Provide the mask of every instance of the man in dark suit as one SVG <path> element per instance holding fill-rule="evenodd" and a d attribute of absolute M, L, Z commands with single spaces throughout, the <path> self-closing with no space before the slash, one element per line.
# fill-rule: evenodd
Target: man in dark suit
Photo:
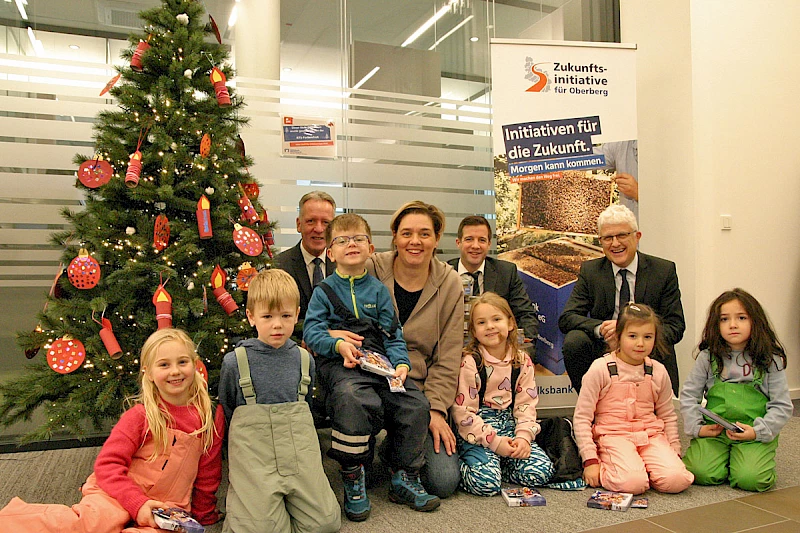
<path fill-rule="evenodd" d="M 295 280 L 298 286 L 300 294 L 300 312 L 298 325 L 302 325 L 314 286 L 325 277 L 333 273 L 335 266 L 327 257 L 326 250 L 325 230 L 335 216 L 335 201 L 329 194 L 319 191 L 313 191 L 304 195 L 299 202 L 299 215 L 296 220 L 297 231 L 301 234 L 301 240 L 293 247 L 277 255 L 275 259 L 275 266 L 289 273 Z"/>
<path fill-rule="evenodd" d="M 670 351 L 663 362 L 669 374 L 674 392 L 678 395 L 679 379 L 674 345 L 682 339 L 685 329 L 685 324 L 676 269 L 674 262 L 637 252 L 637 246 L 641 236 L 635 216 L 628 208 L 615 203 L 602 212 L 598 218 L 598 233 L 605 257 L 587 261 L 582 264 L 578 279 L 559 319 L 559 328 L 565 335 L 562 351 L 567 372 L 574 388 L 579 392 L 582 378 L 596 358 L 607 352 L 617 348 L 616 321 L 621 306 L 630 301 L 646 304 L 654 309 L 663 323 L 663 338 Z"/>
<path fill-rule="evenodd" d="M 518 327 L 523 329 L 526 338 L 531 340 L 533 346 L 528 350 L 532 360 L 535 361 L 535 350 L 538 327 L 537 315 L 517 271 L 516 265 L 509 262 L 487 257 L 491 239 L 491 226 L 483 216 L 468 216 L 461 221 L 458 230 L 456 243 L 460 251 L 460 258 L 451 259 L 448 263 L 461 275 L 474 277 L 473 287 L 477 286 L 477 290 L 473 289 L 473 293 L 494 292 L 507 300 L 515 317 Z"/>

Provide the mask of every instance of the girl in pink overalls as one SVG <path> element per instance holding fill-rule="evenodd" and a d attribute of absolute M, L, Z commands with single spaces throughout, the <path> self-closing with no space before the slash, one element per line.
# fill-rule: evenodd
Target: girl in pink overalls
<path fill-rule="evenodd" d="M 623 307 L 617 320 L 616 329 L 618 349 L 594 361 L 584 378 L 574 415 L 574 430 L 584 467 L 584 480 L 592 487 L 602 486 L 607 490 L 639 494 L 651 487 L 661 492 L 674 493 L 681 492 L 691 484 L 694 477 L 686 468 L 680 458 L 681 449 L 677 424 L 677 415 L 673 406 L 671 382 L 664 365 L 649 356 L 667 353 L 663 344 L 660 320 L 651 308 L 643 304 L 629 303 Z"/>
<path fill-rule="evenodd" d="M 103 446 L 95 463 L 95 470 L 81 488 L 83 499 L 71 507 L 63 505 L 28 504 L 16 497 L 0 512 L 0 532 L 115 533 L 156 532 L 152 510 L 158 508 L 179 507 L 188 511 L 202 524 L 213 524 L 219 520 L 215 494 L 221 479 L 221 447 L 224 428 L 224 415 L 221 408 L 213 409 L 205 381 L 196 370 L 197 355 L 192 340 L 181 330 L 166 328 L 153 333 L 144 344 L 141 357 L 141 393 L 133 399 L 134 406 L 123 414 Z"/>
<path fill-rule="evenodd" d="M 774 486 L 776 479 L 775 457 L 779 433 L 792 416 L 793 410 L 785 371 L 787 360 L 784 349 L 772 328 L 762 307 L 754 297 L 742 289 L 736 288 L 719 296 L 711 305 L 694 367 L 681 390 L 681 409 L 684 419 L 684 431 L 693 438 L 683 460 L 696 478 L 696 484 L 713 485 L 729 481 L 732 487 L 753 491 L 765 491 Z M 704 396 L 707 400 L 706 408 L 741 427 L 743 432 L 733 432 L 705 419 L 699 409 Z"/>

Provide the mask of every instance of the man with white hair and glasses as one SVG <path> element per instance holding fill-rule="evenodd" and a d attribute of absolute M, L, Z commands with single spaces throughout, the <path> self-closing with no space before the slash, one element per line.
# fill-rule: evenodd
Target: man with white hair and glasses
<path fill-rule="evenodd" d="M 613 203 L 598 216 L 598 233 L 605 257 L 590 260 L 583 263 L 575 286 L 559 319 L 559 328 L 565 335 L 562 351 L 566 369 L 574 388 L 579 392 L 583 376 L 597 357 L 616 349 L 618 340 L 616 336 L 616 321 L 620 308 L 630 301 L 646 304 L 655 310 L 663 324 L 664 341 L 670 351 L 663 362 L 671 379 L 673 391 L 677 395 L 679 390 L 678 371 L 674 346 L 683 338 L 685 323 L 676 268 L 673 262 L 642 253 L 637 250 L 641 234 L 634 214 L 625 206 Z"/>

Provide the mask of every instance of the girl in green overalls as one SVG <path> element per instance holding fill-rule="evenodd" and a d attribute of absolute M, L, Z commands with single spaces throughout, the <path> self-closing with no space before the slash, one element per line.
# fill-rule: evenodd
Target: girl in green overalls
<path fill-rule="evenodd" d="M 742 289 L 736 288 L 721 295 L 712 303 L 699 347 L 695 365 L 683 387 L 680 398 L 685 432 L 693 438 L 683 460 L 687 467 L 695 476 L 695 483 L 703 485 L 721 484 L 729 479 L 731 486 L 752 491 L 766 491 L 774 486 L 776 479 L 775 455 L 780 431 L 792 415 L 792 407 L 785 370 L 787 360 L 784 349 L 772 328 L 762 307 L 754 297 Z M 699 410 L 705 396 L 708 409 L 742 428 L 743 432 L 733 432 L 703 418 Z"/>

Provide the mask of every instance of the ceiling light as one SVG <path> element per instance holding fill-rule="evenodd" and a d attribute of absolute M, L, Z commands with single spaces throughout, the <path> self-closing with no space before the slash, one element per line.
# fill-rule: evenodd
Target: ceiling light
<path fill-rule="evenodd" d="M 479 38 L 474 36 L 470 38 L 470 41 L 473 42 L 478 42 L 479 40 Z"/>
<path fill-rule="evenodd" d="M 70 46 L 69 44 L 69 48 L 73 50 L 79 50 L 80 48 L 80 46 L 75 44 L 71 44 Z"/>
<path fill-rule="evenodd" d="M 352 87 L 352 89 L 356 89 L 360 88 L 363 84 L 376 74 L 379 69 L 380 71 L 380 66 L 376 66 L 366 75 L 358 82 Z"/>
<path fill-rule="evenodd" d="M 231 28 L 234 26 L 237 20 L 238 16 L 238 6 L 236 5 L 235 4 L 232 10 L 228 22 L 228 27 Z"/>
<path fill-rule="evenodd" d="M 23 0 L 15 0 L 16 5 L 19 12 L 23 20 L 28 20 L 28 16 L 25 10 Z"/>
<path fill-rule="evenodd" d="M 428 48 L 429 51 L 434 49 L 443 41 L 454 33 L 463 26 L 475 16 L 471 15 L 465 19 L 457 25 L 435 42 L 432 46 Z"/>
<path fill-rule="evenodd" d="M 412 43 L 446 14 L 449 12 L 455 0 L 451 0 L 446 5 L 441 8 L 429 19 L 424 23 L 408 38 L 401 45 L 401 47 L 405 47 Z"/>
<path fill-rule="evenodd" d="M 286 67 L 282 69 L 284 73 L 285 72 L 288 73 L 292 71 L 292 68 L 288 67 Z"/>

